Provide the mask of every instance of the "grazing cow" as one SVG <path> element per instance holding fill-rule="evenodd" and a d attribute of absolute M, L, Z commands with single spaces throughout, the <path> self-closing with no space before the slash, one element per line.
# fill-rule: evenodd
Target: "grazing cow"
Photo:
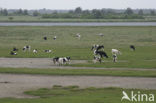
<path fill-rule="evenodd" d="M 103 36 L 105 35 L 101 33 L 97 34 L 102 37 Z"/>
<path fill-rule="evenodd" d="M 116 62 L 117 60 L 117 55 L 115 54 L 113 54 L 113 62 Z"/>
<path fill-rule="evenodd" d="M 112 54 L 120 54 L 121 56 L 121 52 L 120 51 L 116 49 L 112 49 L 111 53 L 112 51 Z"/>
<path fill-rule="evenodd" d="M 70 57 L 62 57 L 64 58 L 59 58 L 58 61 L 59 65 L 66 64 L 68 63 L 68 65 L 70 61 Z"/>
<path fill-rule="evenodd" d="M 104 50 L 104 46 L 103 45 L 99 45 L 96 49 L 98 52 L 101 48 L 102 49 Z"/>
<path fill-rule="evenodd" d="M 33 53 L 37 53 L 38 51 L 39 50 L 35 49 L 34 48 Z"/>
<path fill-rule="evenodd" d="M 94 44 L 91 49 L 91 50 L 95 50 L 100 51 L 98 50 L 102 49 L 104 50 L 104 46 L 102 45 L 96 45 Z"/>
<path fill-rule="evenodd" d="M 47 37 L 43 37 L 44 40 L 47 40 Z"/>
<path fill-rule="evenodd" d="M 53 50 L 44 50 L 44 52 L 49 53 L 53 52 L 51 51 Z"/>
<path fill-rule="evenodd" d="M 59 65 L 66 64 L 68 63 L 68 65 L 70 61 L 70 57 L 57 57 L 53 58 L 53 60 L 54 64 L 58 63 Z"/>
<path fill-rule="evenodd" d="M 103 57 L 108 58 L 108 55 L 103 51 L 99 51 L 95 50 L 94 53 L 96 55 L 100 55 L 101 59 Z"/>
<path fill-rule="evenodd" d="M 135 51 L 135 46 L 134 45 L 130 45 L 130 49 L 133 49 L 131 50 Z"/>
<path fill-rule="evenodd" d="M 56 40 L 57 36 L 55 36 L 54 35 L 53 40 Z"/>
<path fill-rule="evenodd" d="M 25 52 L 26 50 L 26 46 L 24 46 L 22 50 Z"/>
<path fill-rule="evenodd" d="M 79 40 L 81 37 L 80 33 L 77 33 L 76 36 Z"/>
<path fill-rule="evenodd" d="M 12 51 L 11 50 L 10 55 L 17 55 L 17 53 Z"/>
<path fill-rule="evenodd" d="M 31 50 L 31 46 L 29 45 L 27 45 L 23 47 L 23 50 L 24 52 L 28 50 L 29 52 Z"/>
<path fill-rule="evenodd" d="M 71 59 L 70 57 L 64 57 L 64 63 L 69 64 L 69 63 Z"/>
<path fill-rule="evenodd" d="M 96 45 L 94 44 L 91 49 L 91 50 L 95 50 L 100 51 L 98 50 L 102 49 L 104 50 L 104 46 L 102 45 Z"/>
<path fill-rule="evenodd" d="M 99 47 L 98 43 L 97 45 L 95 44 L 94 44 L 91 49 L 92 50 L 96 50 L 98 46 Z"/>
<path fill-rule="evenodd" d="M 26 46 L 27 50 L 31 51 L 29 50 L 31 50 L 31 46 L 29 45 Z"/>
<path fill-rule="evenodd" d="M 58 63 L 59 57 L 55 57 L 54 59 L 53 57 L 53 62 L 54 64 Z"/>
<path fill-rule="evenodd" d="M 102 62 L 101 57 L 97 56 L 94 56 L 93 62 L 96 63 L 96 62 L 100 62 L 101 63 Z"/>
<path fill-rule="evenodd" d="M 19 50 L 15 47 L 13 47 L 13 51 L 17 51 Z"/>

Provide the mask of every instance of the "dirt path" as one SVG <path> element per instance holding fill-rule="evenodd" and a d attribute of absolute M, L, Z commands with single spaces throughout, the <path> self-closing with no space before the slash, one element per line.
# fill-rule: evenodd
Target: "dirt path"
<path fill-rule="evenodd" d="M 148 78 L 140 77 L 142 78 L 130 77 L 120 77 L 102 76 L 51 76 L 33 75 L 26 75 L 8 74 L 0 74 L 0 98 L 4 97 L 8 97 L 25 98 L 32 98 L 32 96 L 30 96 L 23 94 L 24 91 L 41 88 L 50 88 L 54 85 L 61 85 L 66 86 L 73 85 L 77 85 L 83 88 L 84 87 L 113 87 L 130 88 L 149 89 L 156 89 L 156 78 Z"/>
<path fill-rule="evenodd" d="M 120 70 L 125 70 L 125 69 L 126 68 L 103 68 L 87 67 L 74 67 L 64 66 L 60 66 L 53 64 L 52 59 L 48 58 L 0 58 L 0 67 L 5 67 L 20 68 L 61 68 L 76 69 L 107 69 L 111 70 L 109 69 Z M 71 63 L 72 64 L 85 63 L 89 62 L 86 60 L 71 60 L 70 64 Z M 130 70 L 156 70 L 156 69 L 139 69 L 135 68 L 137 69 L 132 68 L 134 69 L 129 69 Z M 111 62 L 109 61 L 104 61 L 107 62 Z M 126 62 L 124 61 L 119 61 L 122 62 Z M 126 70 L 129 70 L 127 68 Z"/>
<path fill-rule="evenodd" d="M 0 67 L 9 67 L 18 68 L 22 67 L 27 68 L 57 68 L 62 67 L 64 66 L 60 66 L 53 64 L 52 59 L 48 58 L 0 58 Z M 87 63 L 87 60 L 71 60 L 70 64 L 71 63 L 72 64 L 83 63 Z"/>

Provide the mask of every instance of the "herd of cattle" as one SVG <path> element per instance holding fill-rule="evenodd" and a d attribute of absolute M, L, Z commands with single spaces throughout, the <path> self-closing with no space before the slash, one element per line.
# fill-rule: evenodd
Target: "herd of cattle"
<path fill-rule="evenodd" d="M 103 57 L 108 58 L 108 56 L 106 52 L 104 50 L 104 46 L 102 45 L 94 44 L 91 49 L 93 52 L 94 58 L 93 56 L 93 61 L 94 63 L 99 62 L 100 62 L 101 64 L 102 60 Z M 53 59 L 53 63 L 56 64 L 62 65 L 63 64 L 69 64 L 71 58 L 69 57 L 54 57 Z M 112 49 L 111 51 L 113 59 L 113 62 L 117 62 L 117 56 L 118 54 L 121 55 L 121 52 L 120 51 L 116 49 Z M 31 49 L 31 46 L 29 45 L 27 45 L 22 48 L 23 52 L 29 51 L 30 53 Z M 12 52 L 11 50 L 10 55 L 17 55 L 18 49 L 15 47 L 13 47 Z M 135 47 L 134 45 L 130 45 L 130 50 L 131 48 L 134 52 L 135 51 Z M 77 32 L 76 36 L 79 40 L 81 37 L 82 36 L 78 33 Z M 46 53 L 50 53 L 53 51 L 51 50 L 42 50 Z M 33 49 L 32 53 L 33 52 L 34 53 L 38 53 L 38 50 L 37 49 Z M 57 36 L 55 36 L 54 35 L 53 40 L 56 40 Z M 47 40 L 47 37 L 43 37 L 44 40 Z M 103 34 L 101 33 L 98 35 L 103 36 Z"/>
<path fill-rule="evenodd" d="M 100 62 L 101 64 L 102 60 L 103 57 L 108 58 L 108 56 L 104 50 L 104 46 L 102 45 L 96 45 L 94 44 L 91 49 L 92 51 L 93 49 L 94 59 L 93 61 L 95 62 L 93 63 Z M 121 52 L 120 51 L 116 49 L 112 49 L 111 51 L 113 59 L 113 62 L 117 62 L 117 56 L 118 54 L 121 55 Z M 135 46 L 134 45 L 130 45 L 130 50 L 131 48 L 134 52 L 135 50 Z"/>

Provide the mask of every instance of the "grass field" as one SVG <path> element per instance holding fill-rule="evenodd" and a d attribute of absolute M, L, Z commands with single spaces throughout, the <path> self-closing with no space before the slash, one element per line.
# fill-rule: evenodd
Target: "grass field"
<path fill-rule="evenodd" d="M 156 68 L 156 47 L 156 27 L 33 27 L 35 26 L 29 27 L 24 26 L 18 27 L 4 27 L 0 26 L 0 57 L 23 58 L 51 58 L 57 56 L 71 56 L 71 59 L 80 60 L 88 60 L 88 63 L 82 64 L 71 64 L 67 66 L 82 67 L 104 67 L 109 69 L 104 70 L 98 69 L 48 69 L 42 68 L 44 69 L 12 68 L 0 68 L 0 73 L 30 74 L 51 75 L 79 75 L 117 76 L 152 77 L 156 77 L 156 70 L 133 70 L 125 69 L 128 68 Z M 42 88 L 37 90 L 25 91 L 26 94 L 35 96 L 39 96 L 39 98 L 35 98 L 29 99 L 25 98 L 21 99 L 11 98 L 1 98 L 0 103 L 121 103 L 122 92 L 123 90 L 129 93 L 133 90 L 137 93 L 138 90 L 142 93 L 151 93 L 156 95 L 156 90 L 147 90 L 129 89 L 113 88 L 115 87 L 105 88 L 96 88 L 92 87 L 83 89 L 76 86 L 63 87 L 59 86 L 55 86 L 52 88 Z M 101 64 L 97 63 L 95 64 L 90 61 L 93 59 L 93 51 L 91 51 L 91 46 L 94 44 L 101 44 L 105 46 L 105 50 L 109 57 L 108 59 L 102 59 L 105 61 Z M 123 53 L 120 55 L 118 57 L 119 62 L 115 63 L 112 62 L 111 49 L 113 48 L 119 49 Z M 36 54 L 33 54 L 32 51 L 23 53 L 22 48 L 26 45 L 31 45 L 32 49 L 37 49 L 40 51 Z M 9 54 L 13 47 L 17 47 L 19 50 L 18 55 L 12 56 Z M 129 45 L 132 44 L 136 46 L 136 51 L 134 52 L 130 50 Z M 43 50 L 52 48 L 53 52 L 50 54 L 44 53 Z M 74 36 L 76 33 L 80 33 L 82 37 L 80 40 Z M 116 68 L 125 68 L 124 70 L 108 70 L 113 67 Z M 99 33 L 103 33 L 105 35 L 102 37 L 98 36 Z M 47 41 L 43 40 L 44 35 L 48 37 Z M 55 35 L 57 36 L 57 40 L 52 40 Z M 131 103 L 125 100 L 124 99 L 123 103 Z"/>
<path fill-rule="evenodd" d="M 46 58 L 58 56 L 71 56 L 71 59 L 78 59 L 83 60 L 81 59 L 89 60 L 88 64 L 73 64 L 70 66 L 85 66 L 92 67 L 90 66 L 97 67 L 110 67 L 142 68 L 156 68 L 156 52 L 155 54 L 156 48 L 155 49 L 156 43 L 156 27 L 28 27 L 25 26 L 21 27 L 0 27 L 0 57 L 11 57 L 16 58 L 14 57 L 39 58 Z M 91 46 L 94 44 L 100 44 L 105 46 L 105 52 L 108 54 L 109 58 L 107 59 L 102 59 L 107 62 L 105 62 L 101 64 L 97 63 L 98 64 L 93 64 L 91 61 L 93 58 L 93 51 L 91 51 Z M 111 50 L 113 48 L 119 49 L 122 53 L 123 54 L 118 56 L 118 60 L 122 62 L 113 63 L 112 61 Z M 31 53 L 33 52 L 23 52 L 22 49 L 24 45 L 31 45 L 32 49 L 38 49 L 39 52 L 36 54 Z M 19 50 L 18 55 L 14 56 L 12 56 L 9 54 L 13 47 L 15 47 L 19 48 Z M 131 45 L 132 44 L 136 46 L 136 51 L 134 52 L 130 50 L 129 45 Z M 46 49 L 52 49 L 53 53 L 49 54 L 42 51 Z M 80 33 L 82 37 L 80 40 L 74 36 L 76 33 Z M 44 35 L 45 36 L 49 37 L 47 41 L 43 40 Z M 103 33 L 105 35 L 102 37 L 98 36 L 99 33 Z M 52 40 L 55 35 L 57 36 L 57 40 Z"/>
<path fill-rule="evenodd" d="M 156 16 L 147 16 L 143 17 L 146 19 L 69 19 L 67 18 L 68 19 L 59 18 L 61 19 L 49 18 L 50 19 L 46 18 L 46 19 L 39 16 L 36 17 L 32 16 L 0 16 L 0 22 L 156 22 Z M 9 20 L 9 17 L 13 17 L 13 20 Z"/>
<path fill-rule="evenodd" d="M 27 99 L 22 99 L 6 98 L 0 99 L 0 103 L 121 103 L 122 94 L 122 91 L 124 91 L 129 94 L 130 94 L 131 90 L 132 91 L 137 94 L 138 92 L 139 91 L 144 94 L 152 94 L 156 95 L 156 90 L 142 90 L 134 89 L 130 89 L 112 88 L 114 87 L 106 88 L 96 88 L 92 87 L 83 89 L 81 89 L 77 86 L 72 86 L 64 87 L 57 85 L 56 85 L 51 88 L 43 88 L 36 90 L 31 91 L 27 91 L 24 93 L 31 95 L 38 96 L 41 98 Z M 122 102 L 125 103 L 132 103 L 128 101 L 126 101 L 128 100 L 123 100 Z M 142 102 L 133 102 L 136 103 L 144 103 Z M 153 103 L 155 102 L 151 102 L 149 103 Z"/>
<path fill-rule="evenodd" d="M 37 69 L 33 68 L 35 69 L 30 68 L 32 69 L 24 68 L 0 68 L 0 73 L 4 73 L 17 74 L 31 74 L 48 75 L 58 75 L 62 76 L 67 75 L 80 75 L 84 76 L 82 75 L 93 76 L 115 76 L 132 77 L 156 77 L 156 71 L 154 70 L 126 70 L 128 69 L 122 70 L 113 70 L 105 69 L 107 70 L 101 69 Z"/>
<path fill-rule="evenodd" d="M 111 48 L 115 48 L 120 49 L 123 54 L 117 58 L 121 60 L 129 61 L 127 62 L 122 63 L 122 65 L 126 65 L 133 64 L 132 62 L 136 62 L 135 64 L 139 65 L 140 63 L 144 65 L 149 65 L 149 69 L 151 65 L 152 66 L 150 63 L 154 63 L 156 59 L 155 47 L 156 41 L 156 34 L 155 36 L 156 31 L 155 27 L 0 27 L 1 51 L 0 56 L 3 57 L 43 57 L 64 56 L 71 56 L 72 59 L 84 59 L 88 60 L 92 59 L 93 55 L 92 51 L 90 49 L 93 44 L 103 44 L 105 47 L 105 49 L 109 56 L 111 56 L 110 52 Z M 9 53 L 12 48 L 12 47 L 17 46 L 16 47 L 21 49 L 25 45 L 31 45 L 35 50 L 35 48 L 39 50 L 39 53 L 34 55 L 33 53 L 24 53 L 20 50 L 17 56 L 10 56 Z M 134 52 L 130 51 L 129 47 L 130 43 L 136 45 L 137 50 Z M 54 50 L 54 54 L 47 54 L 41 51 L 45 49 L 50 49 Z M 78 40 L 75 36 L 76 33 L 80 33 L 82 35 L 82 39 Z M 105 37 L 100 37 L 97 35 L 95 35 L 99 33 L 103 33 Z M 49 37 L 48 38 L 47 42 L 42 39 L 45 36 Z M 58 38 L 55 41 L 52 39 L 55 34 Z M 106 63 L 111 65 L 113 64 L 111 63 Z M 107 60 L 111 60 L 111 57 L 110 59 Z M 151 67 L 154 68 L 155 66 Z M 143 66 L 146 67 L 148 66 Z"/>

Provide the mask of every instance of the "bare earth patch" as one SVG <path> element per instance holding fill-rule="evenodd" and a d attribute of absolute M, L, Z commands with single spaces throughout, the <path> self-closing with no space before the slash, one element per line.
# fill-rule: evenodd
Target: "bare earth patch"
<path fill-rule="evenodd" d="M 33 96 L 29 96 L 24 94 L 23 92 L 29 90 L 41 88 L 50 88 L 54 85 L 63 85 L 61 86 L 77 85 L 81 87 L 81 88 L 90 87 L 114 87 L 129 88 L 148 89 L 156 89 L 156 78 L 133 77 L 121 77 L 101 76 L 50 76 L 34 75 L 14 74 L 0 74 L 0 98 L 6 97 L 25 98 L 34 98 Z M 53 64 L 51 59 L 49 58 L 0 58 L 0 67 L 22 68 L 61 68 L 80 69 L 107 69 L 107 68 L 103 68 L 85 67 L 76 67 L 58 66 Z M 86 63 L 89 61 L 85 60 L 73 60 L 72 59 L 71 64 L 82 63 Z M 118 69 L 116 70 L 123 69 L 123 70 L 126 68 L 108 68 L 110 69 Z M 148 70 L 146 69 L 132 69 L 135 70 Z M 156 70 L 154 69 L 149 69 L 152 70 Z"/>
<path fill-rule="evenodd" d="M 53 68 L 60 67 L 60 66 L 53 64 L 53 63 L 52 59 L 48 58 L 0 58 L 0 67 L 7 67 L 18 68 L 22 67 L 20 68 Z M 85 60 L 71 60 L 72 61 L 69 63 L 73 64 L 82 63 L 86 63 L 89 61 Z"/>
<path fill-rule="evenodd" d="M 77 67 L 63 66 L 59 66 L 55 64 L 53 64 L 53 62 L 51 58 L 0 58 L 0 67 L 4 67 L 19 68 L 43 68 L 41 69 L 48 68 L 60 68 L 75 69 L 108 69 L 108 68 L 104 68 L 88 67 Z M 71 60 L 70 64 L 88 63 L 88 60 Z M 113 69 L 116 70 L 124 70 L 126 69 L 124 68 L 109 68 L 109 70 Z M 132 70 L 156 70 L 156 69 L 136 69 L 138 68 L 134 69 L 134 67 Z M 117 61 L 120 62 L 128 62 L 126 61 Z M 106 62 L 111 62 L 109 61 L 103 61 Z M 127 71 L 128 69 L 129 68 L 126 68 Z M 129 69 L 130 70 L 132 69 Z"/>
<path fill-rule="evenodd" d="M 134 77 L 120 77 L 102 76 L 47 76 L 37 75 L 33 75 L 7 74 L 0 74 L 0 98 L 5 97 L 25 98 L 33 98 L 33 96 L 30 96 L 23 94 L 24 91 L 41 88 L 50 88 L 54 85 L 63 85 L 61 86 L 77 85 L 81 87 L 81 88 L 90 87 L 113 87 L 130 88 L 149 89 L 156 89 L 156 78 L 146 78 L 142 77 L 138 78 Z"/>

